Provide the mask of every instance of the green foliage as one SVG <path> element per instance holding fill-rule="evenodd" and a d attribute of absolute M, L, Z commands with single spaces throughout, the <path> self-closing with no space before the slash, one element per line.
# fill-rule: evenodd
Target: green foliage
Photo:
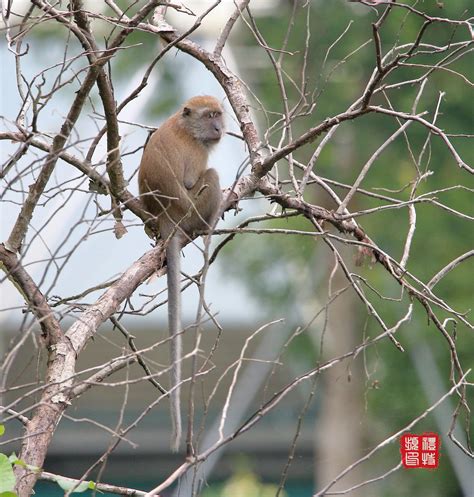
<path fill-rule="evenodd" d="M 16 481 L 15 476 L 13 470 L 13 462 L 4 454 L 0 452 L 0 497 L 17 497 L 16 493 L 14 493 L 14 489 Z M 5 431 L 5 426 L 2 424 L 0 424 L 0 437 L 4 435 Z"/>
<path fill-rule="evenodd" d="M 55 479 L 56 483 L 66 492 L 76 493 L 80 493 L 84 492 L 89 489 L 94 490 L 96 486 L 94 482 L 90 481 L 84 481 L 77 485 L 77 480 L 72 479 L 60 476 L 56 476 Z"/>
<path fill-rule="evenodd" d="M 14 492 L 16 481 L 13 469 L 14 464 L 15 465 L 21 466 L 30 470 L 38 472 L 40 469 L 34 466 L 27 464 L 13 453 L 10 456 L 0 453 L 0 497 L 17 497 L 17 494 Z M 89 490 L 96 490 L 96 484 L 92 481 L 86 481 L 82 482 L 76 487 L 77 481 L 61 476 L 56 476 L 55 481 L 65 492 L 74 489 L 72 493 L 80 493 Z M 0 437 L 5 433 L 5 426 L 0 424 Z"/>
<path fill-rule="evenodd" d="M 287 306 L 289 301 L 302 290 L 303 280 L 291 277 L 296 271 L 301 277 L 300 268 L 314 258 L 315 237 L 301 236 L 296 244 L 294 237 L 290 234 L 265 234 L 259 235 L 250 234 L 239 236 L 238 243 L 229 243 L 224 250 L 224 256 L 230 260 L 239 260 L 239 264 L 228 264 L 228 272 L 235 277 L 242 277 L 242 263 L 245 270 L 245 275 L 249 290 L 254 297 L 259 299 L 268 306 Z M 273 229 L 310 231 L 311 227 L 310 223 L 304 218 L 298 217 L 281 220 L 273 220 L 257 225 L 262 229 Z"/>
<path fill-rule="evenodd" d="M 15 494 L 13 493 L 16 481 L 13 471 L 12 463 L 10 462 L 8 457 L 4 454 L 0 453 L 0 497 L 4 493 L 10 493 Z"/>
<path fill-rule="evenodd" d="M 278 490 L 278 485 L 272 484 L 262 483 L 254 473 L 247 468 L 241 467 L 227 482 L 218 485 L 214 485 L 203 492 L 202 497 L 274 497 Z M 279 497 L 287 497 L 286 492 L 282 491 Z"/>
<path fill-rule="evenodd" d="M 375 10 L 341 1 L 325 2 L 313 2 L 309 24 L 311 33 L 305 78 L 308 98 L 315 97 L 315 108 L 309 113 L 302 112 L 291 124 L 295 137 L 331 116 L 343 111 L 361 94 L 374 69 L 375 55 L 371 24 L 377 20 Z M 323 243 L 308 236 L 241 235 L 224 251 L 232 276 L 242 279 L 255 299 L 271 314 L 291 314 L 298 306 L 311 304 L 312 295 L 326 295 L 329 258 Z M 408 352 L 402 354 L 388 339 L 365 351 L 367 409 L 372 428 L 370 445 L 394 433 L 426 409 L 430 404 L 413 368 L 418 340 L 428 342 L 449 388 L 450 354 L 445 338 L 427 320 L 425 309 L 416 303 L 412 319 L 396 336 Z M 402 201 L 409 200 L 413 183 L 419 175 L 413 157 L 417 160 L 425 146 L 420 166 L 421 172 L 432 171 L 418 186 L 417 195 L 444 189 L 431 196 L 449 209 L 472 215 L 472 190 L 474 183 L 467 173 L 458 167 L 442 139 L 429 133 L 423 126 L 412 122 L 405 135 L 393 142 L 376 161 L 362 184 L 363 189 Z M 465 219 L 435 205 L 422 203 L 416 205 L 417 223 L 407 270 L 426 283 L 450 261 L 471 249 L 474 238 Z M 366 161 L 400 124 L 387 116 L 368 115 L 354 121 L 343 123 L 314 165 L 316 174 L 351 185 Z M 432 121 L 440 94 L 442 98 L 436 124 L 447 133 L 472 133 L 473 94 L 469 82 L 474 79 L 474 65 L 461 55 L 452 65 L 431 74 L 418 105 L 417 112 L 429 111 L 425 118 Z M 365 291 L 386 323 L 395 323 L 407 309 L 409 298 L 400 294 L 400 287 L 381 266 L 366 260 L 362 268 L 355 268 L 351 261 L 357 257 L 356 250 L 349 248 L 344 257 L 349 267 L 367 280 L 374 291 L 364 285 Z M 434 496 L 456 495 L 457 485 L 448 457 L 444 454 L 438 471 L 401 471 L 392 478 L 393 489 L 379 494 L 387 497 L 428 493 Z M 400 261 L 408 228 L 408 209 L 392 209 L 357 218 L 358 223 L 383 250 Z M 296 85 L 288 84 L 288 107 L 293 108 L 301 100 L 300 87 L 306 36 L 306 9 L 299 9 L 286 49 L 294 55 L 282 57 L 282 67 Z M 435 288 L 435 293 L 460 312 L 468 313 L 472 305 L 472 260 L 448 273 Z M 413 43 L 425 21 L 403 9 L 394 8 L 380 31 L 384 55 L 396 44 Z M 271 126 L 282 116 L 283 100 L 274 72 L 269 69 L 259 71 L 255 90 L 268 112 L 265 116 Z M 267 46 L 280 48 L 286 35 L 291 9 L 289 3 L 282 3 L 280 13 L 256 21 Z M 409 64 L 394 71 L 385 81 L 389 85 L 415 79 L 425 74 L 428 65 L 439 64 L 447 54 L 419 53 Z M 464 20 L 472 16 L 472 1 L 461 0 L 457 2 L 421 2 L 416 7 L 430 15 Z M 419 84 L 401 86 L 375 98 L 372 103 L 411 113 Z M 467 27 L 434 22 L 427 28 L 425 42 L 441 46 L 465 39 Z M 467 366 L 474 354 L 472 336 L 465 326 L 458 324 L 457 329 L 447 326 L 457 344 L 460 358 Z M 360 330 L 360 340 L 380 334 L 380 327 L 361 304 L 354 316 L 354 331 Z M 336 206 L 320 189 L 312 185 L 305 190 L 306 201 L 332 209 Z M 261 228 L 312 229 L 299 217 L 252 226 Z M 351 212 L 385 205 L 381 200 L 357 194 L 348 206 Z M 451 137 L 458 152 L 468 164 L 473 162 L 474 151 L 468 137 Z M 305 165 L 317 146 L 313 143 L 297 151 L 293 157 Z M 291 351 L 295 354 L 308 354 L 310 340 L 303 333 Z M 429 417 L 415 429 L 437 429 L 435 418 Z M 442 320 L 449 315 L 436 307 L 437 316 Z M 256 42 L 249 36 L 244 41 L 250 48 Z M 336 191 L 342 198 L 348 190 L 336 187 Z M 278 128 L 273 143 L 277 147 L 280 136 Z M 382 300 L 375 291 L 384 296 L 394 300 Z M 293 195 L 292 184 L 285 189 Z M 281 163 L 280 178 L 286 165 Z M 400 456 L 394 452 L 391 462 Z M 347 27 L 347 32 L 333 45 Z"/>
<path fill-rule="evenodd" d="M 9 456 L 9 460 L 12 465 L 18 465 L 30 470 L 31 471 L 38 472 L 42 471 L 38 467 L 31 465 L 27 464 L 22 460 L 17 457 L 15 453 L 13 453 Z"/>
<path fill-rule="evenodd" d="M 360 6 L 356 8 L 345 2 L 319 2 L 314 4 L 310 17 L 311 33 L 307 73 L 307 88 L 316 88 L 317 101 L 316 110 L 310 115 L 296 118 L 292 132 L 296 135 L 328 116 L 344 110 L 360 94 L 374 67 L 374 47 L 372 41 L 348 58 L 348 54 L 371 38 L 371 23 L 377 20 L 374 11 Z M 226 249 L 231 274 L 245 281 L 252 295 L 270 310 L 285 308 L 290 311 L 303 292 L 309 272 L 314 277 L 322 268 L 314 254 L 317 243 L 309 237 L 273 235 L 242 235 Z M 473 238 L 466 230 L 466 220 L 432 204 L 417 204 L 417 226 L 407 269 L 423 281 L 427 281 L 453 258 L 471 249 Z M 326 146 L 316 165 L 317 173 L 351 185 L 362 165 L 389 135 L 396 130 L 397 123 L 385 116 L 372 115 L 341 125 L 332 142 Z M 420 166 L 432 172 L 418 187 L 417 194 L 449 188 L 436 194 L 436 200 L 459 212 L 472 213 L 471 190 L 474 183 L 455 163 L 443 140 L 432 135 Z M 418 106 L 419 111 L 428 110 L 430 120 L 441 92 L 445 92 L 437 125 L 449 132 L 459 133 L 468 132 L 472 124 L 472 97 L 461 77 L 440 69 L 430 77 Z M 412 182 L 417 178 L 417 172 L 404 139 L 400 136 L 376 162 L 362 184 L 363 188 L 403 201 L 409 200 Z M 407 209 L 391 209 L 357 219 L 365 230 L 386 252 L 397 258 L 401 256 L 408 225 Z M 393 9 L 381 32 L 384 54 L 395 44 L 413 42 L 424 21 L 402 9 Z M 463 312 L 470 309 L 472 274 L 458 267 L 438 284 L 435 291 Z M 297 82 L 301 71 L 306 30 L 306 12 L 302 9 L 295 19 L 287 50 L 295 54 L 283 59 L 283 68 Z M 282 44 L 291 10 L 288 6 L 288 11 L 266 18 L 258 19 L 258 27 L 268 46 L 278 47 Z M 258 96 L 270 110 L 282 111 L 282 99 L 272 70 L 259 72 Z M 422 7 L 427 14 L 452 18 L 465 18 L 469 16 L 470 1 L 443 3 L 442 8 L 434 2 L 425 2 Z M 460 40 L 465 26 L 455 29 L 447 23 L 428 26 L 426 41 L 441 45 Z M 388 288 L 397 298 L 398 288 L 387 276 L 386 271 L 367 264 L 360 272 L 383 294 Z M 407 85 L 398 90 L 389 92 L 390 106 L 410 112 L 419 85 Z M 429 136 L 425 128 L 414 123 L 406 131 L 413 155 L 418 158 Z M 424 73 L 427 67 L 400 67 L 388 78 L 391 83 L 413 79 Z M 257 225 L 263 228 L 305 229 L 306 222 L 297 217 L 287 220 Z M 356 195 L 349 206 L 351 210 L 368 209 L 384 204 L 380 200 Z M 468 162 L 474 155 L 467 139 L 459 137 L 452 139 L 459 152 Z M 474 69 L 466 57 L 460 57 L 452 67 L 472 80 Z M 411 62 L 421 65 L 438 63 L 446 54 L 420 54 Z M 382 314 L 389 320 L 396 319 L 398 306 L 377 302 Z M 307 188 L 307 199 L 334 209 L 334 203 L 318 196 L 322 190 L 309 194 Z M 295 157 L 305 163 L 314 149 L 314 144 L 298 151 Z M 300 94 L 288 84 L 290 108 L 300 99 Z M 418 313 L 413 328 L 424 328 L 425 315 Z M 331 49 L 325 62 L 328 49 L 349 24 L 349 30 Z M 459 184 L 464 185 L 466 189 L 448 189 Z M 341 152 L 341 148 L 348 149 L 348 157 Z M 336 188 L 337 193 L 344 195 L 345 190 Z M 255 42 L 249 37 L 245 40 L 250 45 Z M 388 106 L 385 100 L 376 101 Z M 267 243 L 260 242 L 266 236 Z"/>

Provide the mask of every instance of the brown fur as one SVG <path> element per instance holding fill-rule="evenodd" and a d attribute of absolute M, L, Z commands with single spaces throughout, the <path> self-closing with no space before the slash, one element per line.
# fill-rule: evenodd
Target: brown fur
<path fill-rule="evenodd" d="M 169 333 L 171 337 L 172 378 L 171 385 L 171 414 L 173 426 L 172 450 L 178 451 L 181 435 L 180 391 L 181 375 L 181 340 L 180 271 L 180 251 L 185 242 L 194 232 L 209 229 L 218 214 L 222 196 L 217 173 L 214 169 L 207 168 L 209 151 L 220 139 L 223 133 L 222 106 L 213 96 L 198 96 L 191 99 L 175 114 L 165 121 L 159 129 L 153 133 L 146 145 L 140 166 L 138 180 L 140 194 L 146 208 L 156 219 L 160 235 L 167 241 L 168 315 Z"/>
<path fill-rule="evenodd" d="M 219 102 L 214 97 L 204 96 L 191 98 L 181 110 L 169 118 L 151 137 L 145 149 L 139 171 L 139 190 L 147 210 L 157 218 L 160 233 L 162 237 L 167 238 L 178 224 L 181 235 L 192 235 L 193 231 L 203 230 L 207 228 L 221 201 L 221 192 L 217 172 L 213 169 L 206 169 L 210 148 L 220 139 L 205 140 L 207 131 L 206 124 L 213 126 L 218 121 L 223 132 L 222 109 Z M 196 137 L 193 133 L 207 111 L 219 114 L 209 123 L 204 123 L 201 135 Z M 190 109 L 191 116 L 183 116 L 184 109 Z"/>

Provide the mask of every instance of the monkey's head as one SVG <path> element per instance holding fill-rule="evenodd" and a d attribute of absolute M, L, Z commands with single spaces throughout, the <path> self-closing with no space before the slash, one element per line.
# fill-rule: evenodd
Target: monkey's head
<path fill-rule="evenodd" d="M 211 96 L 197 96 L 192 98 L 185 103 L 181 112 L 181 121 L 186 129 L 190 132 L 193 137 L 207 147 L 215 145 L 221 138 L 224 132 L 223 110 L 219 101 L 215 98 Z"/>

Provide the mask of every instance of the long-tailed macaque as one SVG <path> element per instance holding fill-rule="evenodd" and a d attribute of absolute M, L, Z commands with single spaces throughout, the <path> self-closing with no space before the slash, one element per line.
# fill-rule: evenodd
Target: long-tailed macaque
<path fill-rule="evenodd" d="M 180 250 L 194 232 L 208 229 L 217 218 L 222 198 L 218 175 L 214 169 L 207 167 L 209 153 L 212 147 L 218 143 L 224 133 L 223 110 L 218 100 L 210 96 L 196 96 L 187 101 L 181 109 L 162 124 L 160 128 L 153 133 L 145 147 L 140 166 L 138 180 L 140 194 L 146 208 L 157 220 L 160 235 L 167 244 L 166 250 L 168 293 L 168 319 L 171 348 L 172 372 L 170 401 L 173 432 L 171 447 L 174 452 L 179 449 L 182 431 L 181 424 L 180 399 L 182 332 L 181 324 L 180 289 Z"/>

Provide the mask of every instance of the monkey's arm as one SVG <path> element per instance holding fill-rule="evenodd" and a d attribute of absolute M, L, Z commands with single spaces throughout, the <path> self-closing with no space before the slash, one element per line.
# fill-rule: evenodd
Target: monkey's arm
<path fill-rule="evenodd" d="M 193 167 L 191 162 L 187 161 L 184 168 L 184 174 L 183 183 L 186 189 L 189 190 L 193 189 L 200 178 L 200 171 L 195 167 Z"/>

